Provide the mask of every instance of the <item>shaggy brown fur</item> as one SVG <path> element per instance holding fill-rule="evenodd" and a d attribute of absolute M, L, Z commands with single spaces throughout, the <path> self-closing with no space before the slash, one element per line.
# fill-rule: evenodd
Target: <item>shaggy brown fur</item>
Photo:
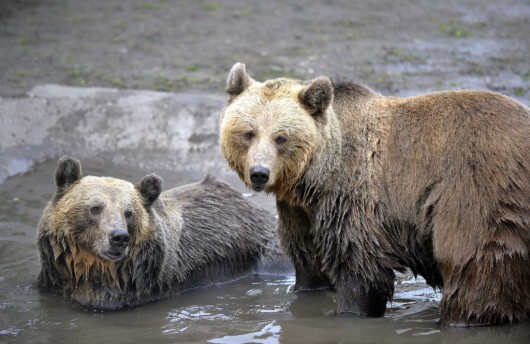
<path fill-rule="evenodd" d="M 220 145 L 229 165 L 250 188 L 276 194 L 279 217 L 278 230 L 282 243 L 296 266 L 296 290 L 334 287 L 338 294 L 337 311 L 382 316 L 394 290 L 394 269 L 402 271 L 407 268 L 424 277 L 431 286 L 444 289 L 441 304 L 441 323 L 456 325 L 485 325 L 526 320 L 530 309 L 530 110 L 516 101 L 496 93 L 475 91 L 447 91 L 407 98 L 383 97 L 363 85 L 332 81 L 325 76 L 309 82 L 281 79 L 258 83 L 246 74 L 244 65 L 236 64 L 231 71 L 227 86 L 229 100 L 221 116 Z"/>
<path fill-rule="evenodd" d="M 254 206 L 226 184 L 208 177 L 201 182 L 161 192 L 163 180 L 155 175 L 146 176 L 137 186 L 123 180 L 106 177 L 82 177 L 80 162 L 68 156 L 59 160 L 56 175 L 57 191 L 46 208 L 39 225 L 38 244 L 42 265 L 37 284 L 41 290 L 61 292 L 89 308 L 113 310 L 135 306 L 195 287 L 230 281 L 255 272 L 284 273 L 291 269 L 288 259 L 283 255 L 274 233 L 275 220 L 272 215 Z"/>

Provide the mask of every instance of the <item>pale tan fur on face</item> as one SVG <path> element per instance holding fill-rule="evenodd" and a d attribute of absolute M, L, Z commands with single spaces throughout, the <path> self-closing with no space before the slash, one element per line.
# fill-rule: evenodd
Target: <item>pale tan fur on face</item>
<path fill-rule="evenodd" d="M 253 166 L 260 165 L 270 169 L 270 179 L 265 186 L 265 192 L 282 192 L 291 188 L 289 184 L 297 180 L 312 157 L 318 140 L 317 126 L 314 120 L 300 104 L 298 96 L 304 85 L 292 80 L 279 79 L 269 81 L 265 84 L 254 81 L 244 92 L 226 106 L 221 122 L 221 148 L 230 165 L 240 176 L 249 187 L 251 184 L 249 171 Z M 286 139 L 285 143 L 279 144 L 274 140 L 280 136 Z M 245 138 L 245 133 L 252 133 L 253 138 L 249 140 Z"/>
<path fill-rule="evenodd" d="M 67 237 L 78 245 L 98 256 L 102 257 L 110 247 L 108 235 L 117 228 L 127 230 L 129 221 L 135 223 L 132 227 L 139 230 L 132 233 L 130 247 L 148 239 L 148 232 L 149 224 L 147 214 L 141 202 L 141 197 L 133 184 L 122 180 L 111 178 L 87 176 L 83 178 L 69 189 L 64 196 L 59 199 L 55 205 L 57 211 L 53 219 L 55 224 L 47 228 L 57 233 L 49 233 L 61 237 Z M 97 216 L 92 215 L 90 209 L 95 206 L 103 207 L 101 214 Z M 133 213 L 132 219 L 126 220 L 125 215 L 126 210 Z M 81 224 L 86 225 L 82 232 L 74 230 Z"/>
<path fill-rule="evenodd" d="M 127 230 L 127 221 L 124 214 L 126 210 L 132 211 L 133 217 L 128 221 L 133 223 L 134 233 L 130 233 L 130 248 L 140 244 L 149 238 L 149 224 L 148 215 L 141 202 L 141 195 L 131 183 L 121 180 L 112 178 L 87 176 L 72 185 L 59 200 L 49 204 L 54 210 L 46 210 L 43 221 L 49 225 L 42 227 L 46 231 L 40 235 L 49 235 L 49 243 L 52 248 L 55 261 L 64 260 L 64 266 L 68 269 L 67 273 L 72 280 L 65 288 L 76 289 L 81 279 L 88 280 L 94 273 L 109 286 L 120 287 L 116 277 L 117 263 L 104 258 L 106 252 L 109 248 L 109 234 L 118 227 Z M 103 207 L 103 212 L 96 218 L 91 216 L 90 208 L 97 205 Z"/>

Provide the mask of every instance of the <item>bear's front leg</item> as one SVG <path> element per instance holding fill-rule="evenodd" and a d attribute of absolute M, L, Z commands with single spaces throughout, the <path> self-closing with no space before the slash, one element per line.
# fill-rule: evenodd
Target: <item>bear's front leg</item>
<path fill-rule="evenodd" d="M 310 229 L 310 223 L 308 215 L 303 208 L 287 204 L 286 202 L 278 201 L 277 205 L 279 217 L 278 228 L 278 233 L 283 249 L 290 258 L 295 268 L 296 274 L 296 278 L 295 291 L 303 291 L 329 289 L 331 285 L 329 278 L 321 270 L 321 262 L 314 243 L 314 236 Z"/>
<path fill-rule="evenodd" d="M 394 275 L 392 271 L 382 280 L 376 281 L 370 281 L 362 276 L 352 274 L 347 271 L 345 272 L 340 272 L 335 286 L 337 294 L 337 306 L 336 310 L 338 314 L 345 313 L 350 313 L 363 316 L 380 317 L 384 315 L 386 308 L 387 301 L 391 299 L 394 289 L 393 290 Z"/>
<path fill-rule="evenodd" d="M 295 262 L 296 280 L 294 291 L 304 291 L 319 290 L 330 289 L 331 285 L 329 279 L 320 272 L 309 266 L 304 266 L 304 264 L 296 264 Z"/>

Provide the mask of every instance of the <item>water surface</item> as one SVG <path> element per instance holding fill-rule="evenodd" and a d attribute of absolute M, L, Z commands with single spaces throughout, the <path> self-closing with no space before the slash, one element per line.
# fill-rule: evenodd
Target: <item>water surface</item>
<path fill-rule="evenodd" d="M 116 312 L 99 312 L 89 311 L 65 297 L 39 292 L 34 285 L 39 269 L 39 263 L 35 244 L 37 223 L 44 207 L 54 190 L 53 179 L 56 161 L 37 165 L 31 172 L 7 179 L 0 187 L 0 343 L 95 343 L 99 342 L 128 343 L 319 343 L 530 343 L 530 323 L 507 326 L 463 329 L 444 328 L 438 325 L 438 303 L 440 296 L 422 282 L 408 275 L 400 275 L 395 297 L 384 318 L 370 319 L 332 315 L 336 296 L 331 292 L 293 293 L 294 276 L 252 276 L 220 286 L 200 288 L 131 310 Z M 137 182 L 146 174 L 153 172 L 119 168 L 107 163 L 82 161 L 85 174 L 109 175 Z M 270 210 L 274 211 L 274 200 L 268 197 L 251 195 L 233 176 L 221 176 L 253 200 Z M 198 180 L 201 176 L 178 173 L 160 173 L 165 181 L 166 188 Z"/>

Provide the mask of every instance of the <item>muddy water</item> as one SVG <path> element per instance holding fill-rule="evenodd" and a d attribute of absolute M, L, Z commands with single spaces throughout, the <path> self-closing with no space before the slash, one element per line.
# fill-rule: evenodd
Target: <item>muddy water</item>
<path fill-rule="evenodd" d="M 53 175 L 55 161 L 39 165 L 27 174 L 7 179 L 0 187 L 0 343 L 95 343 L 99 342 L 126 343 L 138 342 L 151 343 L 407 343 L 530 343 L 530 323 L 498 327 L 463 329 L 442 328 L 437 324 L 439 296 L 424 284 L 406 275 L 400 276 L 395 297 L 384 318 L 368 319 L 332 315 L 335 300 L 332 292 L 293 293 L 294 276 L 252 276 L 225 285 L 197 289 L 129 311 L 100 313 L 89 311 L 61 296 L 40 293 L 34 286 L 39 267 L 35 244 L 36 226 L 42 210 L 53 191 Z M 119 168 L 103 163 L 83 162 L 85 174 L 110 175 L 136 181 L 150 171 Z M 201 176 L 170 173 L 160 173 L 169 187 L 197 180 Z M 269 198 L 249 195 L 251 199 L 273 210 L 273 201 Z M 243 192 L 247 192 L 234 177 L 223 176 Z"/>

